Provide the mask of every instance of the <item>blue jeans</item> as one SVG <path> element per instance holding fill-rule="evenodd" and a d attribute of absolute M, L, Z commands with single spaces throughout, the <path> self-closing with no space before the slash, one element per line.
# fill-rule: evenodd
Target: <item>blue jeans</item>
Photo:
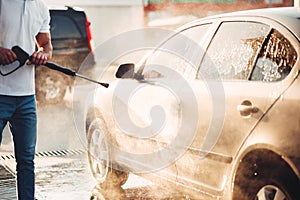
<path fill-rule="evenodd" d="M 37 131 L 36 103 L 34 95 L 26 96 L 8 96 L 0 95 L 0 145 L 2 138 L 2 131 L 8 122 L 10 127 L 14 144 L 14 149 L 17 166 L 16 168 L 17 174 L 17 191 L 19 200 L 34 200 L 35 179 L 34 172 L 34 159 L 36 143 Z"/>

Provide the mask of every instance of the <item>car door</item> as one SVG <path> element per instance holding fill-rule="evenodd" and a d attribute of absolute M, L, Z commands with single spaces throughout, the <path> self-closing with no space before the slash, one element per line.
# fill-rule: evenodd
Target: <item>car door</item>
<path fill-rule="evenodd" d="M 124 134 L 116 139 L 119 141 L 126 141 L 126 145 L 122 145 L 124 151 L 135 154 L 138 159 L 132 162 L 133 158 L 127 159 L 125 165 L 137 172 L 155 172 L 159 176 L 170 181 L 176 181 L 177 173 L 176 161 L 182 154 L 187 145 L 181 144 L 190 144 L 194 137 L 188 138 L 189 140 L 184 141 L 187 137 L 181 129 L 182 120 L 182 116 L 192 115 L 188 110 L 195 110 L 193 106 L 197 103 L 189 104 L 192 100 L 188 97 L 194 96 L 192 89 L 189 85 L 189 80 L 195 80 L 199 64 L 204 52 L 201 45 L 205 40 L 207 34 L 212 26 L 208 22 L 200 26 L 190 27 L 173 36 L 166 41 L 148 57 L 141 69 L 143 79 L 139 81 L 128 79 L 121 82 L 131 91 L 125 91 L 125 86 L 121 89 L 124 94 L 130 94 L 130 97 L 121 99 L 122 94 L 114 102 L 118 110 L 117 118 L 118 127 Z M 189 125 L 185 123 L 187 129 Z M 123 102 L 129 102 L 124 104 Z"/>
<path fill-rule="evenodd" d="M 193 83 L 194 91 L 198 91 L 198 108 L 199 114 L 210 120 L 199 120 L 199 124 L 198 131 L 193 143 L 189 148 L 186 154 L 177 161 L 178 175 L 178 181 L 189 188 L 196 189 L 213 196 L 220 196 L 225 188 L 228 180 L 227 174 L 240 147 L 249 134 L 260 120 L 262 116 L 280 96 L 280 95 L 288 86 L 291 80 L 286 78 L 285 72 L 289 73 L 291 69 L 284 69 L 286 65 L 280 65 L 280 61 L 276 60 L 274 52 L 294 51 L 285 42 L 284 37 L 276 28 L 286 33 L 282 27 L 268 20 L 257 21 L 257 18 L 248 18 L 244 20 L 236 20 L 233 18 L 221 22 L 220 25 L 209 46 L 205 56 L 200 66 L 199 79 Z M 285 56 L 280 56 L 280 60 L 286 60 Z M 271 56 L 271 60 L 266 58 Z"/>

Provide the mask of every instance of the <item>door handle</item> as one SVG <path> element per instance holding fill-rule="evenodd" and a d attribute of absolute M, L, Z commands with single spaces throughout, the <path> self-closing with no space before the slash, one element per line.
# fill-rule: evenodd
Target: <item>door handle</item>
<path fill-rule="evenodd" d="M 241 112 L 252 112 L 254 108 L 253 107 L 252 105 L 241 105 L 243 104 L 237 106 L 237 110 Z"/>
<path fill-rule="evenodd" d="M 253 106 L 252 102 L 248 100 L 244 100 L 241 104 L 237 106 L 237 110 L 239 111 L 241 116 L 246 117 L 250 117 L 252 113 L 256 113 L 258 112 L 258 108 L 254 106 Z"/>

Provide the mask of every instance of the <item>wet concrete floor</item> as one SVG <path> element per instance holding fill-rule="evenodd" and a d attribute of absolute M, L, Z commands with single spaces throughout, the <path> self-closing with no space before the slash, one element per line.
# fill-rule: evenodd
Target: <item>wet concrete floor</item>
<path fill-rule="evenodd" d="M 142 178 L 131 174 L 128 180 L 120 189 L 113 188 L 104 190 L 100 188 L 91 176 L 86 159 L 86 153 L 78 151 L 78 154 L 74 154 L 58 157 L 54 156 L 40 157 L 36 157 L 36 195 L 39 200 L 119 200 L 158 200 L 181 199 L 187 199 L 183 195 L 179 194 L 174 191 L 169 191 Z M 6 160 L 1 160 L 0 169 L 0 200 L 9 200 L 16 199 L 15 182 L 14 170 L 10 168 L 14 165 L 14 160 L 10 159 Z"/>

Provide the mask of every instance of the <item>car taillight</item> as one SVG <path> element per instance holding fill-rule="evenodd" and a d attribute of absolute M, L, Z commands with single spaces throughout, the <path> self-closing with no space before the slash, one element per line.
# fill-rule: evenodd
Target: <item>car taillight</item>
<path fill-rule="evenodd" d="M 87 35 L 88 43 L 90 51 L 94 57 L 94 49 L 92 35 L 90 25 L 91 24 L 86 16 L 86 25 Z"/>

